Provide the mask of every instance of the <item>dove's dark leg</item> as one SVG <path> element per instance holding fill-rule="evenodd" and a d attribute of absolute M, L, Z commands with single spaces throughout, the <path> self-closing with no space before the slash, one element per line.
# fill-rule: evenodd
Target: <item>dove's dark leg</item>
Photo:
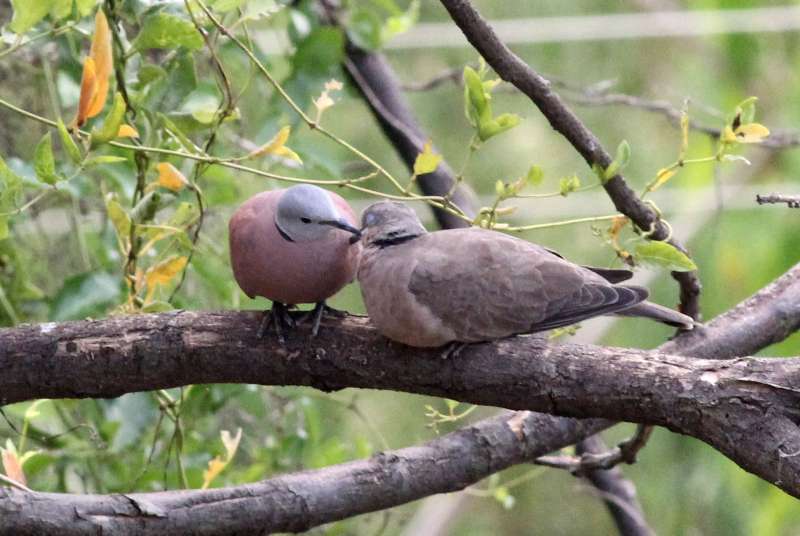
<path fill-rule="evenodd" d="M 285 344 L 284 332 L 295 327 L 296 323 L 289 313 L 288 308 L 285 304 L 278 302 L 273 302 L 272 310 L 265 311 L 258 333 L 258 338 L 264 338 L 270 326 L 274 325 L 277 338 L 281 345 Z"/>

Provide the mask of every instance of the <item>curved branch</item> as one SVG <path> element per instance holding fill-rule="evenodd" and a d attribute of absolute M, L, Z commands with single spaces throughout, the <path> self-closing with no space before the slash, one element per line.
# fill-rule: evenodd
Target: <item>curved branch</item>
<path fill-rule="evenodd" d="M 599 140 L 564 103 L 557 93 L 552 90 L 550 83 L 535 71 L 516 55 L 502 42 L 489 24 L 474 8 L 468 0 L 440 0 L 468 40 L 502 79 L 512 84 L 530 98 L 548 120 L 553 128 L 564 136 L 590 166 L 599 165 L 605 170 L 613 160 Z M 655 240 L 665 240 L 669 234 L 668 228 L 659 218 L 655 211 L 645 203 L 630 189 L 621 175 L 617 174 L 602 185 L 618 211 L 629 217 L 641 230 L 648 231 L 653 230 L 651 238 Z M 695 318 L 699 317 L 699 297 L 701 285 L 695 272 L 673 272 L 673 277 L 680 283 L 681 311 Z M 680 243 L 671 238 L 670 243 L 685 251 Z"/>
<path fill-rule="evenodd" d="M 0 490 L 0 514 L 3 534 L 41 534 L 48 527 L 59 527 L 61 534 L 96 534 L 101 533 L 170 535 L 195 534 L 266 534 L 276 532 L 298 532 L 326 523 L 412 501 L 431 494 L 457 491 L 511 465 L 524 462 L 607 426 L 606 421 L 594 420 L 578 421 L 524 412 L 504 412 L 500 414 L 422 445 L 382 453 L 366 460 L 351 462 L 317 470 L 294 473 L 248 485 L 208 490 L 105 495 L 77 495 L 50 493 L 27 493 L 9 488 Z M 536 433 L 540 428 L 561 428 L 561 434 L 543 442 Z"/>
<path fill-rule="evenodd" d="M 348 317 L 325 321 L 325 330 L 313 341 L 298 332 L 286 347 L 256 338 L 259 314 L 227 312 L 213 313 L 177 312 L 7 329 L 0 332 L 0 402 L 7 403 L 38 398 L 107 398 L 130 392 L 201 383 L 250 383 L 266 385 L 305 385 L 328 391 L 348 387 L 388 389 L 440 396 L 473 403 L 584 418 L 593 417 L 661 425 L 707 442 L 747 469 L 800 497 L 800 479 L 781 480 L 786 470 L 800 469 L 800 458 L 784 458 L 780 455 L 800 450 L 800 436 L 794 423 L 800 392 L 800 359 L 739 358 L 731 360 L 695 359 L 653 351 L 570 344 L 553 346 L 540 336 L 521 337 L 470 346 L 455 359 L 442 361 L 439 350 L 419 350 L 392 343 L 379 336 L 364 317 Z M 780 327 L 790 332 L 800 325 L 800 298 L 787 298 Z M 800 285 L 796 281 L 786 289 L 788 294 L 800 292 Z M 734 323 L 729 331 L 739 331 Z"/>
<path fill-rule="evenodd" d="M 87 516 L 83 513 L 114 511 L 129 515 L 137 530 L 153 529 L 158 534 L 183 534 L 188 526 L 207 529 L 207 533 L 235 533 L 240 524 L 250 520 L 262 530 L 297 530 L 362 513 L 396 505 L 434 493 L 455 490 L 475 482 L 490 473 L 576 442 L 614 423 L 606 420 L 575 420 L 523 412 L 489 419 L 421 447 L 390 452 L 368 461 L 281 477 L 257 484 L 208 491 L 168 492 L 110 497 L 36 493 L 27 496 L 13 490 L 0 490 L 0 511 L 9 533 L 40 533 L 68 519 L 76 534 L 95 533 L 95 523 L 107 522 L 122 531 L 123 517 Z M 126 379 L 116 375 L 117 367 L 130 361 L 139 362 L 125 367 L 122 376 L 144 374 L 148 383 L 166 371 L 168 356 L 148 349 L 148 343 L 164 349 L 174 343 L 172 367 L 178 375 L 211 366 L 210 375 L 219 374 L 218 365 L 227 368 L 229 357 L 236 360 L 232 368 L 262 366 L 283 355 L 276 367 L 289 375 L 291 369 L 310 382 L 310 368 L 297 349 L 278 349 L 253 337 L 258 322 L 255 314 L 190 315 L 196 319 L 216 319 L 216 333 L 202 326 L 193 331 L 190 320 L 182 326 L 159 321 L 168 318 L 189 320 L 188 312 L 170 315 L 118 318 L 103 322 L 80 322 L 61 325 L 52 324 L 0 330 L 0 366 L 5 372 L 0 391 L 16 384 L 19 397 L 34 397 L 68 369 L 81 365 L 75 375 L 84 383 L 96 383 L 95 389 L 120 393 L 127 389 L 114 385 Z M 800 264 L 755 296 L 718 318 L 691 339 L 685 335 L 670 343 L 669 352 L 690 348 L 695 355 L 724 357 L 736 338 L 749 352 L 776 341 L 800 327 Z M 350 354 L 349 347 L 365 343 L 344 333 L 335 338 L 329 329 L 321 333 L 329 339 L 307 350 L 323 369 L 333 353 L 342 354 L 341 361 L 370 375 L 370 357 L 357 349 Z M 775 445 L 778 457 L 775 473 L 797 477 L 796 459 L 800 447 L 781 440 Z M 327 476 L 335 475 L 337 492 L 350 499 L 344 502 L 330 502 Z M 382 473 L 370 473 L 371 462 L 396 458 L 404 463 L 381 467 Z M 207 347 L 202 363 L 196 353 L 181 353 L 184 341 L 197 349 Z M 294 503 L 275 503 L 283 490 L 290 489 Z M 423 470 L 429 462 L 443 470 L 443 478 Z M 81 359 L 77 357 L 78 343 L 70 333 L 89 346 Z M 403 348 L 377 340 L 375 351 L 381 353 L 388 347 Z M 229 344 L 213 345 L 233 327 Z M 432 357 L 420 361 L 435 368 L 443 364 Z M 115 349 L 117 344 L 127 345 L 130 354 L 120 355 Z M 47 358 L 54 354 L 67 357 L 68 363 Z M 508 430 L 532 430 L 536 433 L 509 434 Z M 248 516 L 239 515 L 239 504 L 245 504 Z M 111 333 L 106 337 L 96 337 L 105 327 Z M 273 504 L 287 507 L 276 515 Z M 428 448 L 441 451 L 431 459 Z M 167 508 L 171 505 L 184 505 L 174 512 Z M 22 345 L 11 355 L 12 343 Z M 139 383 L 128 390 L 147 388 Z M 375 497 L 387 497 L 385 502 L 376 502 Z M 308 515 L 309 522 L 301 526 L 301 520 Z M 256 502 L 246 502 L 248 492 Z M 361 319 L 343 321 L 364 324 Z M 393 371 L 377 371 L 379 377 Z M 278 489 L 273 496 L 264 490 Z M 237 356 L 245 349 L 249 357 Z M 789 427 L 787 437 L 797 432 Z M 524 337 L 510 342 L 525 343 Z M 202 518 L 209 524 L 195 523 Z M 362 325 L 360 331 L 371 331 Z"/>

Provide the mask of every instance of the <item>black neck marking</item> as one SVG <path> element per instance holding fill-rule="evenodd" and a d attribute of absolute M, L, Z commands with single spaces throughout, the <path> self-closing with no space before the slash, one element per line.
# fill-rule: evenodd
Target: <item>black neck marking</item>
<path fill-rule="evenodd" d="M 278 232 L 283 239 L 289 242 L 294 242 L 294 241 L 280 226 L 276 220 L 275 225 L 275 226 Z"/>
<path fill-rule="evenodd" d="M 410 234 L 406 235 L 397 236 L 378 240 L 372 242 L 372 244 L 376 245 L 382 249 L 388 247 L 398 245 L 409 241 L 419 237 L 422 234 Z"/>

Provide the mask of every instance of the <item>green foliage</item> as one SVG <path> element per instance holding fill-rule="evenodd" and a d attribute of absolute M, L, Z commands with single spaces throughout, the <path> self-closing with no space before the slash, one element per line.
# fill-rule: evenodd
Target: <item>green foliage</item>
<path fill-rule="evenodd" d="M 479 139 L 485 141 L 518 125 L 521 119 L 517 114 L 504 113 L 497 116 L 493 116 L 491 101 L 491 90 L 498 84 L 500 80 L 484 80 L 486 69 L 475 70 L 468 66 L 464 68 L 463 78 L 465 87 L 464 92 L 465 112 L 470 124 L 476 128 Z"/>
<path fill-rule="evenodd" d="M 132 43 L 134 48 L 141 51 L 149 49 L 173 49 L 179 47 L 184 47 L 189 50 L 197 50 L 203 46 L 203 39 L 188 19 L 160 11 L 146 16 L 142 23 L 141 30 Z"/>
<path fill-rule="evenodd" d="M 34 168 L 37 178 L 44 183 L 51 185 L 62 179 L 56 172 L 54 155 L 52 148 L 52 140 L 51 133 L 47 132 L 41 139 L 36 146 L 34 153 Z"/>
<path fill-rule="evenodd" d="M 121 38 L 115 46 L 112 92 L 125 88 L 130 110 L 118 95 L 79 132 L 57 121 L 54 129 L 1 107 L 6 134 L 0 143 L 0 253 L 0 325 L 185 309 L 264 309 L 265 300 L 248 300 L 233 281 L 227 256 L 226 219 L 235 207 L 255 192 L 283 186 L 276 175 L 308 179 L 372 177 L 355 185 L 401 196 L 389 179 L 336 140 L 346 140 L 396 176 L 406 176 L 341 69 L 346 38 L 367 49 L 380 49 L 418 19 L 441 20 L 442 10 L 419 1 L 359 0 L 344 3 L 344 29 L 320 24 L 311 1 L 215 0 L 206 3 L 304 112 L 311 114 L 331 78 L 345 83 L 323 115 L 333 137 L 317 135 L 236 43 L 221 35 L 195 2 L 190 4 L 228 78 L 228 89 L 215 60 L 181 2 L 116 2 L 108 17 Z M 121 493 L 202 486 L 213 459 L 227 462 L 208 484 L 213 487 L 253 482 L 275 474 L 367 457 L 384 448 L 412 445 L 469 423 L 484 410 L 447 401 L 373 392 L 317 395 L 308 389 L 212 384 L 129 395 L 113 400 L 64 400 L 4 407 L 10 425 L 0 418 L 0 446 L 12 445 L 34 490 Z M 422 150 L 413 172 L 429 173 L 444 159 L 465 161 L 458 175 L 488 201 L 476 217 L 476 225 L 514 231 L 587 264 L 630 263 L 671 270 L 703 269 L 705 316 L 711 317 L 766 283 L 795 262 L 800 240 L 785 212 L 723 206 L 718 218 L 699 232 L 691 260 L 664 242 L 647 241 L 622 218 L 598 232 L 603 247 L 589 234 L 586 219 L 612 208 L 583 193 L 601 182 L 579 178 L 583 164 L 523 97 L 497 89 L 499 83 L 483 65 L 464 69 L 463 111 L 473 128 L 463 128 L 461 88 L 444 85 L 429 94 L 408 94 L 414 109 L 443 154 Z M 750 76 L 738 78 L 722 68 L 709 78 L 709 54 L 686 54 L 686 42 L 556 43 L 515 49 L 527 63 L 575 84 L 618 77 L 621 91 L 643 94 L 662 86 L 664 49 L 682 60 L 669 67 L 670 88 L 728 112 L 723 121 L 692 109 L 692 120 L 724 129 L 722 138 L 711 140 L 689 131 L 687 107 L 678 133 L 659 118 L 617 109 L 577 110 L 603 141 L 629 139 L 643 156 L 631 160 L 628 142 L 618 144 L 611 167 L 595 170 L 600 180 L 624 169 L 627 182 L 665 206 L 664 218 L 702 217 L 679 211 L 717 179 L 725 189 L 728 169 L 745 170 L 744 143 L 763 141 L 766 129 L 755 120 L 755 99 L 745 99 L 743 81 L 753 82 L 771 124 L 792 123 L 792 99 L 800 98 L 797 83 L 763 84 L 784 74 L 792 44 L 778 34 L 755 38 L 761 45 L 744 51 Z M 664 433 L 631 470 L 657 533 L 746 534 L 787 532 L 800 523 L 792 502 L 693 442 Z M 45 118 L 72 117 L 79 101 L 81 68 L 88 53 L 96 0 L 13 1 L 12 33 L 0 45 L 6 76 L 0 82 L 0 98 Z M 476 534 L 529 532 L 532 517 L 540 532 L 612 532 L 594 497 L 573 494 L 571 477 L 546 470 L 533 486 L 522 485 L 541 471 L 519 467 L 466 490 L 478 497 L 453 531 Z M 421 82 L 445 67 L 467 62 L 466 52 L 431 48 L 388 53 L 402 81 Z M 618 323 L 610 336 L 619 345 L 653 346 L 670 334 L 666 329 L 632 320 Z M 786 151 L 758 173 L 764 183 L 798 176 L 800 159 Z M 254 149 L 290 125 L 285 143 L 299 159 L 268 153 L 248 159 Z M 494 2 L 480 8 L 493 18 L 534 15 L 526 3 Z M 326 527 L 331 533 L 377 533 L 383 518 L 378 516 Z M 676 290 L 665 273 L 652 287 L 655 302 L 674 304 Z M 364 311 L 355 289 L 349 287 L 332 301 L 339 308 Z M 283 51 L 267 50 L 266 29 L 289 34 Z M 229 457 L 221 432 L 243 430 L 235 457 Z M 336 191 L 363 204 L 374 198 L 337 183 Z M 768 353 L 796 356 L 799 341 L 790 339 Z M 178 184 L 159 180 L 165 163 L 182 174 Z M 565 15 L 559 3 L 539 5 L 536 15 Z M 580 0 L 570 11 L 619 8 Z M 136 128 L 138 139 L 116 137 L 123 121 Z M 50 74 L 15 49 L 50 60 Z M 404 512 L 392 515 L 384 534 L 396 534 Z M 564 493 L 572 496 L 575 515 L 562 515 Z M 713 61 L 737 63 L 720 48 Z M 723 5 L 716 0 L 703 0 L 708 10 Z M 532 119 L 515 129 L 524 113 Z"/>
<path fill-rule="evenodd" d="M 634 258 L 639 262 L 647 264 L 654 264 L 678 272 L 697 270 L 697 266 L 688 256 L 667 242 L 659 241 L 646 241 L 636 245 L 634 254 Z"/>

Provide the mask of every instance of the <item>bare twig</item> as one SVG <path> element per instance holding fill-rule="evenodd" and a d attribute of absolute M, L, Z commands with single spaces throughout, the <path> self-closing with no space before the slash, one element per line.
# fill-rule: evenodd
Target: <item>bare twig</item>
<path fill-rule="evenodd" d="M 766 204 L 775 204 L 786 203 L 788 208 L 800 208 L 800 195 L 796 196 L 785 195 L 774 193 L 770 194 L 760 194 L 756 196 L 756 200 L 759 205 Z"/>
<path fill-rule="evenodd" d="M 635 463 L 637 454 L 646 444 L 653 431 L 653 427 L 639 424 L 635 434 L 612 449 L 599 452 L 588 450 L 578 456 L 546 456 L 538 458 L 534 463 L 564 469 L 577 476 L 584 476 L 593 471 L 610 469 L 621 463 L 631 464 Z"/>

